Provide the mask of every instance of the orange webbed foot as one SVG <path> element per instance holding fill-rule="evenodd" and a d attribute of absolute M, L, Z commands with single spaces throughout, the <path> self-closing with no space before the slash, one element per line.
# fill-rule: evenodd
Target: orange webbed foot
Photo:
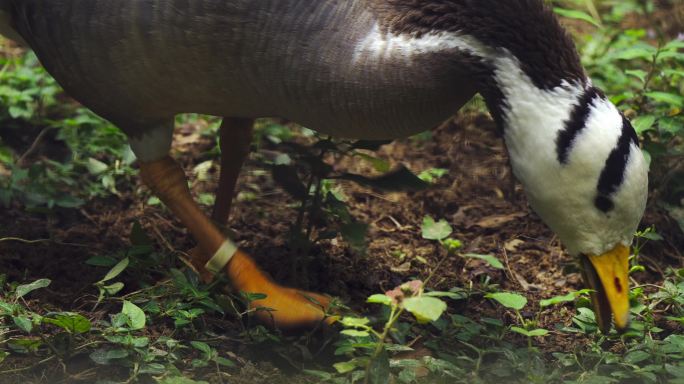
<path fill-rule="evenodd" d="M 253 300 L 249 303 L 249 312 L 260 323 L 274 329 L 290 331 L 313 329 L 319 326 L 328 326 L 336 321 L 336 317 L 330 316 L 327 313 L 331 305 L 331 297 L 321 294 L 282 286 L 276 283 L 265 274 L 248 255 L 238 249 L 224 269 L 234 289 L 238 291 L 253 294 L 262 294 L 266 297 Z M 200 265 L 205 258 L 201 256 L 202 251 L 197 247 L 189 251 L 194 267 L 199 273 L 202 280 L 209 284 L 215 277 Z"/>
<path fill-rule="evenodd" d="M 282 286 L 274 282 L 262 272 L 253 260 L 244 253 L 238 250 L 226 268 L 229 279 L 236 289 L 243 292 L 265 294 L 265 298 L 252 301 L 250 307 L 256 319 L 261 323 L 273 328 L 284 330 L 312 329 L 320 325 L 328 325 L 333 323 L 335 319 L 326 315 L 332 300 L 327 296 L 320 294 Z"/>
<path fill-rule="evenodd" d="M 269 286 L 253 291 L 267 295 L 264 299 L 255 300 L 250 303 L 250 308 L 258 322 L 271 328 L 290 331 L 299 330 L 313 329 L 319 326 L 327 326 L 334 322 L 335 318 L 327 315 L 331 299 L 321 294 L 285 287 L 273 283 Z"/>

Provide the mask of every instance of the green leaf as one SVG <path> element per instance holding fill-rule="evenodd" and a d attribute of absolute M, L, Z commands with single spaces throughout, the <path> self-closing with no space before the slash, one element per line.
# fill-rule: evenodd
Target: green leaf
<path fill-rule="evenodd" d="M 529 331 L 529 335 L 532 337 L 538 337 L 547 335 L 549 332 L 548 330 L 539 328 L 537 329 L 536 329 Z"/>
<path fill-rule="evenodd" d="M 531 337 L 540 337 L 549 334 L 549 331 L 545 329 L 538 328 L 536 329 L 535 329 L 528 331 L 528 335 Z"/>
<path fill-rule="evenodd" d="M 91 322 L 86 318 L 78 313 L 68 312 L 59 313 L 50 315 L 43 318 L 42 322 L 58 326 L 70 333 L 75 334 L 81 334 L 90 331 L 91 327 Z"/>
<path fill-rule="evenodd" d="M 646 80 L 647 75 L 648 77 L 648 72 L 638 69 L 634 69 L 636 70 L 627 70 L 626 69 L 625 74 L 638 78 L 643 84 Z"/>
<path fill-rule="evenodd" d="M 167 372 L 168 368 L 162 364 L 160 363 L 143 363 L 140 368 L 139 374 L 155 375 L 160 375 Z M 97 383 L 101 384 L 101 382 Z"/>
<path fill-rule="evenodd" d="M 448 237 L 452 233 L 452 229 L 446 220 L 442 219 L 438 222 L 435 222 L 433 218 L 429 216 L 425 216 L 421 227 L 422 231 L 422 237 L 429 240 L 442 240 Z"/>
<path fill-rule="evenodd" d="M 183 376 L 173 376 L 169 377 L 165 377 L 161 379 L 158 382 L 158 384 L 209 384 L 209 382 L 202 380 L 197 381 Z"/>
<path fill-rule="evenodd" d="M 120 261 L 111 269 L 110 270 L 100 282 L 104 282 L 112 279 L 116 277 L 124 271 L 129 264 L 129 258 L 125 258 Z"/>
<path fill-rule="evenodd" d="M 342 334 L 352 337 L 367 337 L 371 335 L 366 331 L 362 331 L 350 329 L 346 329 L 339 332 Z"/>
<path fill-rule="evenodd" d="M 196 349 L 202 352 L 208 356 L 211 356 L 212 352 L 212 348 L 206 343 L 199 341 L 191 341 L 191 345 Z"/>
<path fill-rule="evenodd" d="M 673 58 L 676 60 L 680 61 L 684 61 L 684 53 L 679 52 L 675 51 L 661 51 L 657 58 L 657 63 L 661 63 L 668 60 L 669 59 Z"/>
<path fill-rule="evenodd" d="M 646 96 L 655 101 L 665 103 L 680 108 L 684 107 L 684 98 L 680 95 L 672 93 L 662 92 L 657 92 L 649 92 L 645 93 Z"/>
<path fill-rule="evenodd" d="M 635 364 L 640 363 L 652 357 L 651 353 L 644 351 L 640 350 L 637 350 L 627 353 L 624 358 L 626 363 Z"/>
<path fill-rule="evenodd" d="M 332 380 L 333 376 L 333 374 L 324 371 L 312 370 L 305 369 L 301 371 L 308 375 L 310 375 L 323 380 L 320 382 L 326 382 Z"/>
<path fill-rule="evenodd" d="M 391 306 L 392 304 L 392 299 L 388 296 L 384 294 L 374 294 L 367 299 L 367 303 L 371 303 L 382 304 L 387 306 Z"/>
<path fill-rule="evenodd" d="M 102 287 L 106 292 L 108 295 L 113 296 L 124 288 L 124 283 L 120 282 L 117 282 L 110 285 L 107 285 Z"/>
<path fill-rule="evenodd" d="M 619 51 L 614 57 L 615 59 L 622 60 L 629 60 L 640 59 L 651 60 L 656 53 L 657 52 L 656 48 L 645 43 L 644 43 Z"/>
<path fill-rule="evenodd" d="M 37 351 L 43 344 L 43 341 L 40 339 L 32 337 L 33 338 L 12 338 L 7 342 L 7 346 L 12 350 L 16 352 L 25 354 Z"/>
<path fill-rule="evenodd" d="M 414 315 L 419 323 L 423 324 L 432 321 L 436 321 L 446 309 L 446 303 L 438 298 L 427 296 L 421 296 L 419 297 L 411 297 L 403 301 L 402 305 L 403 305 L 405 309 Z"/>
<path fill-rule="evenodd" d="M 663 72 L 666 76 L 683 77 L 684 77 L 684 71 L 683 69 L 679 69 L 665 68 L 664 70 L 663 68 Z"/>
<path fill-rule="evenodd" d="M 259 300 L 262 300 L 268 297 L 266 294 L 254 292 L 255 293 L 241 291 L 241 294 L 245 299 L 248 303 Z"/>
<path fill-rule="evenodd" d="M 15 293 L 17 298 L 23 297 L 27 294 L 37 289 L 44 288 L 50 285 L 51 281 L 50 279 L 40 279 L 28 284 L 20 285 L 16 287 Z"/>
<path fill-rule="evenodd" d="M 486 262 L 491 266 L 494 268 L 498 269 L 502 269 L 506 268 L 504 266 L 495 256 L 491 255 L 485 255 L 469 253 L 470 254 L 465 254 L 461 255 L 462 257 L 467 258 L 473 258 L 482 260 Z"/>
<path fill-rule="evenodd" d="M 453 300 L 461 300 L 466 299 L 469 297 L 468 293 L 464 290 L 456 290 L 454 291 L 445 292 L 443 291 L 432 291 L 424 293 L 424 296 L 435 297 L 445 297 L 449 298 Z"/>
<path fill-rule="evenodd" d="M 92 157 L 88 159 L 87 165 L 86 165 L 89 172 L 93 175 L 98 175 L 104 172 L 109 168 L 108 165 Z"/>
<path fill-rule="evenodd" d="M 520 327 L 514 326 L 510 327 L 511 331 L 521 334 L 528 337 L 530 336 L 528 331 L 525 329 Z"/>
<path fill-rule="evenodd" d="M 119 348 L 110 350 L 106 349 L 99 349 L 94 351 L 90 354 L 90 358 L 97 364 L 104 365 L 108 365 L 113 363 L 112 360 L 116 360 L 123 359 L 129 356 L 129 352 L 124 349 Z"/>
<path fill-rule="evenodd" d="M 147 337 L 133 337 L 131 340 L 131 344 L 133 347 L 140 348 L 146 347 L 149 343 L 149 338 Z"/>
<path fill-rule="evenodd" d="M 538 337 L 548 335 L 549 331 L 545 329 L 541 329 L 527 330 L 516 326 L 512 326 L 511 329 L 514 332 L 524 335 L 528 337 Z"/>
<path fill-rule="evenodd" d="M 90 258 L 85 262 L 86 264 L 94 266 L 107 267 L 113 267 L 118 261 L 118 260 L 110 256 L 104 256 L 98 255 Z"/>
<path fill-rule="evenodd" d="M 291 165 L 277 165 L 272 168 L 272 176 L 275 182 L 294 198 L 300 200 L 307 196 L 308 193 L 298 174 L 295 166 Z"/>
<path fill-rule="evenodd" d="M 456 239 L 445 239 L 442 241 L 442 245 L 446 248 L 448 252 L 453 253 L 457 251 L 458 249 L 462 248 L 463 245 L 461 241 Z"/>
<path fill-rule="evenodd" d="M 362 185 L 380 189 L 386 191 L 418 191 L 426 189 L 430 185 L 419 178 L 405 167 L 402 165 L 396 169 L 381 176 L 372 178 L 356 174 L 344 173 L 337 178 L 353 181 Z"/>
<path fill-rule="evenodd" d="M 352 221 L 341 226 L 340 232 L 342 235 L 343 239 L 357 251 L 363 254 L 366 244 L 366 237 L 368 229 L 368 224 L 356 221 Z"/>
<path fill-rule="evenodd" d="M 337 371 L 337 372 L 341 374 L 345 374 L 350 372 L 356 369 L 358 366 L 355 360 L 351 360 L 349 361 L 336 363 L 332 365 Z"/>
<path fill-rule="evenodd" d="M 566 302 L 570 302 L 575 300 L 579 293 L 577 292 L 572 292 L 565 295 L 552 297 L 553 298 L 541 300 L 539 304 L 542 308 L 549 306 L 558 304 Z"/>
<path fill-rule="evenodd" d="M 442 177 L 448 173 L 448 169 L 438 168 L 432 168 L 424 171 L 419 174 L 418 177 L 422 180 L 429 183 L 433 183 L 438 179 Z"/>
<path fill-rule="evenodd" d="M 366 161 L 370 163 L 376 171 L 384 173 L 390 171 L 390 164 L 386 160 L 378 158 L 362 153 L 355 153 L 355 156 L 359 157 Z"/>
<path fill-rule="evenodd" d="M 144 311 L 136 305 L 129 301 L 124 300 L 122 309 L 121 313 L 126 315 L 129 321 L 127 322 L 131 330 L 138 330 L 144 328 L 146 323 L 146 319 Z"/>
<path fill-rule="evenodd" d="M 73 196 L 69 195 L 62 195 L 64 196 L 60 196 L 56 201 L 55 199 L 55 205 L 56 205 L 63 208 L 75 208 L 81 206 L 85 203 L 83 200 Z"/>
<path fill-rule="evenodd" d="M 216 356 L 213 360 L 218 364 L 222 366 L 231 368 L 236 366 L 236 364 L 232 361 L 226 358 L 218 356 Z"/>
<path fill-rule="evenodd" d="M 681 49 L 684 49 L 684 41 L 679 39 L 676 39 L 671 41 L 664 45 L 662 49 L 663 51 L 672 50 L 677 51 Z"/>
<path fill-rule="evenodd" d="M 11 149 L 4 146 L 0 143 L 0 163 L 10 164 L 13 163 L 13 153 Z"/>
<path fill-rule="evenodd" d="M 506 292 L 500 292 L 496 293 L 490 293 L 484 297 L 495 300 L 505 307 L 512 309 L 521 310 L 527 303 L 527 299 L 523 296 L 518 294 Z"/>
<path fill-rule="evenodd" d="M 590 15 L 582 11 L 555 7 L 554 12 L 560 16 L 572 19 L 581 20 L 589 23 L 600 28 L 601 24 L 597 21 Z"/>
<path fill-rule="evenodd" d="M 651 129 L 656 121 L 656 117 L 652 115 L 643 115 L 645 116 L 640 116 L 636 118 L 631 122 L 637 134 L 641 134 Z"/>
<path fill-rule="evenodd" d="M 13 304 L 2 301 L 0 301 L 0 315 L 11 315 L 20 307 L 17 305 Z"/>
<path fill-rule="evenodd" d="M 14 316 L 16 317 L 13 317 L 14 324 L 22 330 L 27 333 L 30 333 L 32 329 L 33 325 L 32 321 L 28 318 L 23 316 Z"/>
<path fill-rule="evenodd" d="M 340 321 L 341 324 L 346 327 L 355 328 L 359 328 L 364 327 L 368 325 L 370 321 L 368 318 L 343 317 Z"/>
<path fill-rule="evenodd" d="M 669 133 L 673 135 L 676 135 L 680 133 L 684 127 L 684 123 L 678 119 L 666 117 L 661 117 L 658 121 L 658 127 L 660 131 Z"/>

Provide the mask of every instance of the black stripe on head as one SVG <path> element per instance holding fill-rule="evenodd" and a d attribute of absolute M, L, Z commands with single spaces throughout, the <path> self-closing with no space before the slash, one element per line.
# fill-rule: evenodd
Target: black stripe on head
<path fill-rule="evenodd" d="M 565 129 L 560 131 L 556 140 L 556 148 L 558 161 L 562 164 L 567 164 L 570 151 L 574 140 L 585 127 L 593 101 L 598 98 L 605 98 L 601 91 L 594 87 L 587 88 L 572 112 L 569 119 L 565 123 Z"/>
<path fill-rule="evenodd" d="M 623 183 L 625 171 L 628 163 L 632 144 L 637 145 L 639 144 L 637 135 L 629 121 L 622 115 L 623 122 L 621 135 L 616 146 L 610 154 L 601 173 L 597 186 L 598 194 L 594 202 L 596 207 L 600 210 L 606 213 L 613 209 L 614 205 L 610 197 L 620 186 Z"/>

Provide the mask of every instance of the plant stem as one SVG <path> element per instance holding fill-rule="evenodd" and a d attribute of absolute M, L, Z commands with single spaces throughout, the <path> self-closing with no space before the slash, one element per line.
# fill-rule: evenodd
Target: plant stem
<path fill-rule="evenodd" d="M 386 323 L 382 333 L 379 338 L 379 340 L 366 368 L 365 373 L 364 383 L 368 384 L 369 380 L 370 373 L 370 369 L 372 361 L 379 357 L 384 350 L 384 344 L 385 340 L 388 336 L 392 328 L 395 323 L 399 318 L 404 311 L 404 308 L 400 308 L 393 304 L 389 319 Z"/>

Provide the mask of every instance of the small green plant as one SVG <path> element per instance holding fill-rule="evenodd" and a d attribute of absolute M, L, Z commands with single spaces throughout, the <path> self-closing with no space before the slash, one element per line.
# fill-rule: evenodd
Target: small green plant
<path fill-rule="evenodd" d="M 335 180 L 347 180 L 369 187 L 385 191 L 418 190 L 426 188 L 429 184 L 401 165 L 391 171 L 389 163 L 368 153 L 380 148 L 387 141 L 336 141 L 329 138 L 322 138 L 313 133 L 309 135 L 316 140 L 310 145 L 304 145 L 291 141 L 282 141 L 290 138 L 276 125 L 270 123 L 261 134 L 283 151 L 265 164 L 271 168 L 273 179 L 289 194 L 299 202 L 297 219 L 290 228 L 290 245 L 294 248 L 292 254 L 298 256 L 291 262 L 291 275 L 306 280 L 306 268 L 308 255 L 312 245 L 322 240 L 335 238 L 339 235 L 357 251 L 363 253 L 365 249 L 365 238 L 368 226 L 354 218 L 349 211 L 344 194 L 335 184 Z M 338 171 L 328 163 L 332 161 L 338 162 L 349 157 L 362 160 L 371 165 L 381 176 L 371 177 L 353 173 Z M 444 175 L 443 171 L 434 170 L 424 173 L 423 178 L 434 179 Z"/>
<path fill-rule="evenodd" d="M 134 157 L 123 134 L 116 128 L 75 103 L 58 102 L 57 96 L 63 91 L 39 64 L 33 52 L 21 56 L 10 58 L 0 57 L 0 116 L 1 136 L 18 141 L 33 140 L 27 150 L 19 153 L 18 146 L 9 146 L 8 141 L 0 140 L 0 190 L 0 205 L 7 207 L 16 201 L 30 208 L 72 208 L 80 206 L 89 198 L 119 193 L 117 188 L 123 180 L 130 181 L 135 172 L 131 167 Z M 50 157 L 37 155 L 46 146 L 64 147 L 70 154 Z M 26 132 L 34 132 L 27 127 L 39 128 L 32 136 L 26 137 Z"/>
<path fill-rule="evenodd" d="M 24 299 L 29 293 L 49 286 L 51 282 L 49 279 L 40 279 L 31 283 L 19 285 L 8 295 L 0 298 L 0 328 L 7 328 L 6 320 L 11 319 L 13 325 L 18 332 L 7 331 L 8 334 L 16 334 L 3 340 L 0 346 L 0 360 L 4 360 L 10 353 L 21 354 L 29 354 L 44 350 L 50 351 L 52 355 L 45 360 L 45 362 L 55 358 L 62 360 L 70 357 L 80 349 L 77 345 L 91 329 L 91 321 L 80 314 L 72 312 L 50 312 L 41 314 L 30 309 Z"/>
<path fill-rule="evenodd" d="M 383 323 L 380 331 L 376 331 L 368 317 L 344 317 L 339 321 L 345 329 L 340 333 L 348 338 L 338 341 L 337 355 L 353 356 L 350 360 L 334 364 L 335 368 L 339 374 L 347 375 L 353 382 L 359 379 L 363 379 L 365 383 L 387 383 L 390 377 L 392 368 L 390 360 L 390 354 L 399 352 L 412 351 L 410 347 L 401 344 L 389 343 L 387 339 L 402 340 L 410 329 L 410 324 L 399 321 L 404 313 L 412 314 L 417 324 L 425 324 L 437 321 L 447 308 L 446 303 L 439 298 L 456 296 L 449 292 L 424 292 L 424 282 L 415 279 L 383 294 L 376 294 L 369 297 L 367 303 L 380 304 L 384 309 Z M 407 365 L 397 364 L 393 368 L 411 368 Z M 403 369 L 400 374 L 407 375 Z"/>

